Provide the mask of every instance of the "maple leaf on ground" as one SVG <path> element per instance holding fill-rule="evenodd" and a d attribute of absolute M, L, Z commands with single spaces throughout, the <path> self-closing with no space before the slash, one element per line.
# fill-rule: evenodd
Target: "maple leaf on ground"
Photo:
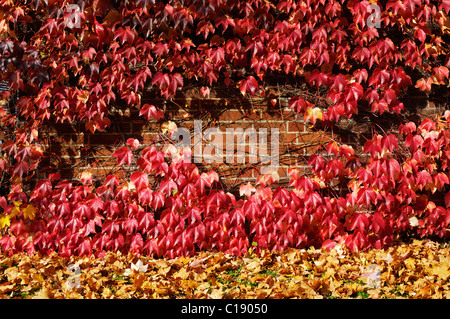
<path fill-rule="evenodd" d="M 132 164 L 131 163 L 132 158 L 133 154 L 131 150 L 128 147 L 124 146 L 116 150 L 112 155 L 112 156 L 117 157 L 119 166 L 124 164 L 125 163 L 128 165 Z"/>
<path fill-rule="evenodd" d="M 131 263 L 131 269 L 129 268 L 125 270 L 124 275 L 124 276 L 128 276 L 132 274 L 134 270 L 134 272 L 139 272 L 144 273 L 146 272 L 148 268 L 148 264 L 146 265 L 145 266 L 141 260 L 137 260 L 139 261 L 135 263 Z"/>

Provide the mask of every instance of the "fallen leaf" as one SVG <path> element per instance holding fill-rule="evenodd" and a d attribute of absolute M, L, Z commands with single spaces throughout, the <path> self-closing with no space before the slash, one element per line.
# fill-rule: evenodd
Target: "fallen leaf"
<path fill-rule="evenodd" d="M 31 299 L 50 299 L 51 297 L 47 288 L 44 288 L 40 290 L 40 291 L 33 295 Z"/>
<path fill-rule="evenodd" d="M 209 295 L 212 299 L 222 299 L 223 295 L 222 290 L 220 289 L 213 289 Z"/>
<path fill-rule="evenodd" d="M 133 282 L 133 286 L 138 287 L 139 287 L 143 284 L 145 277 L 145 275 L 140 273 L 136 275 Z"/>
<path fill-rule="evenodd" d="M 5 294 L 10 292 L 14 290 L 15 285 L 13 284 L 8 285 L 0 286 L 0 294 Z"/>
<path fill-rule="evenodd" d="M 259 260 L 254 260 L 245 265 L 245 269 L 251 272 L 252 273 L 257 273 L 261 271 L 261 264 Z"/>

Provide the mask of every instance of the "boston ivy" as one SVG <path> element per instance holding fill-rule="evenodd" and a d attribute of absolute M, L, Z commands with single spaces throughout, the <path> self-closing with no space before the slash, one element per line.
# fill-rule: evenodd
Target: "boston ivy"
<path fill-rule="evenodd" d="M 311 123 L 331 126 L 343 118 L 351 118 L 363 111 L 379 116 L 387 113 L 400 116 L 406 111 L 401 99 L 412 86 L 427 93 L 434 87 L 449 87 L 450 0 L 358 1 L 314 1 L 209 0 L 171 1 L 138 0 L 124 2 L 104 0 L 89 1 L 41 0 L 23 1 L 1 0 L 0 27 L 0 80 L 9 82 L 9 91 L 0 93 L 3 100 L 10 101 L 0 108 L 0 120 L 5 132 L 1 148 L 0 171 L 10 182 L 10 193 L 0 198 L 1 250 L 6 253 L 56 251 L 63 255 L 102 255 L 106 250 L 125 251 L 171 257 L 191 254 L 202 249 L 215 249 L 241 255 L 250 248 L 282 250 L 288 247 L 321 246 L 330 247 L 341 241 L 354 250 L 391 245 L 396 235 L 407 232 L 419 236 L 449 237 L 450 211 L 449 167 L 450 147 L 449 110 L 439 117 L 401 123 L 392 133 L 375 133 L 365 144 L 362 156 L 350 146 L 333 140 L 326 147 L 327 156 L 317 154 L 308 158 L 312 176 L 301 175 L 294 167 L 291 171 L 290 188 L 272 187 L 273 177 L 260 177 L 252 191 L 243 190 L 241 199 L 217 187 L 219 177 L 215 171 L 201 173 L 195 165 L 167 157 L 164 151 L 134 141 L 118 147 L 114 154 L 120 165 L 128 165 L 135 160 L 140 169 L 123 177 L 109 175 L 101 186 L 94 186 L 90 173 L 84 173 L 78 181 L 61 180 L 59 173 L 49 175 L 29 191 L 25 190 L 44 156 L 38 128 L 49 123 L 80 122 L 91 132 L 104 131 L 111 125 L 110 117 L 115 108 L 125 106 L 139 109 L 143 118 L 160 120 L 164 116 L 159 105 L 140 104 L 144 89 L 150 87 L 164 98 L 173 98 L 188 82 L 198 85 L 205 97 L 217 83 L 237 89 L 246 97 L 264 93 L 266 79 L 275 73 L 305 82 L 311 92 L 317 90 L 316 100 L 300 94 L 291 98 L 289 106 Z M 368 25 L 371 5 L 376 2 L 381 10 L 379 29 Z M 331 184 L 341 184 L 342 192 L 334 192 Z"/>

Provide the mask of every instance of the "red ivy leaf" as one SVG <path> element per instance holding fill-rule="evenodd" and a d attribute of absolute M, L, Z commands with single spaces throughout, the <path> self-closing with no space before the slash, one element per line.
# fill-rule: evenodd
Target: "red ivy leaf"
<path fill-rule="evenodd" d="M 133 29 L 132 31 L 129 26 L 124 27 L 126 28 L 119 27 L 114 33 L 115 38 L 119 38 L 121 41 L 122 46 L 125 42 L 127 42 L 131 44 L 133 43 L 135 37 L 135 33 Z"/>
<path fill-rule="evenodd" d="M 301 114 L 308 109 L 311 105 L 312 104 L 308 102 L 303 99 L 304 98 L 298 97 L 292 97 L 289 102 L 289 108 L 294 109 L 296 112 Z"/>
<path fill-rule="evenodd" d="M 357 229 L 361 232 L 363 232 L 368 224 L 369 224 L 369 220 L 366 214 L 364 213 L 355 213 L 354 215 L 353 213 L 352 219 L 350 225 L 350 230 L 353 230 Z"/>
<path fill-rule="evenodd" d="M 254 96 L 255 92 L 259 87 L 257 80 L 252 76 L 248 76 L 247 79 L 241 80 L 240 88 L 240 92 L 244 95 L 247 93 L 245 92 L 249 92 L 251 96 Z"/>
<path fill-rule="evenodd" d="M 368 207 L 372 204 L 370 203 L 374 203 L 376 199 L 376 194 L 374 190 L 370 188 L 363 188 L 358 191 L 357 198 L 358 202 L 360 205 L 364 205 Z"/>
<path fill-rule="evenodd" d="M 335 78 L 331 87 L 331 88 L 335 88 L 337 92 L 341 92 L 344 91 L 345 87 L 346 87 L 348 82 L 346 77 L 344 75 L 340 74 L 338 74 Z"/>
<path fill-rule="evenodd" d="M 131 138 L 128 138 L 126 144 L 128 145 L 133 149 L 135 149 L 140 145 L 139 140 Z"/>
<path fill-rule="evenodd" d="M 414 37 L 418 39 L 420 42 L 424 43 L 426 39 L 426 35 L 427 35 L 425 31 L 422 28 L 418 27 L 415 32 L 414 35 Z"/>
<path fill-rule="evenodd" d="M 29 169 L 29 167 L 27 163 L 25 162 L 20 162 L 16 164 L 13 171 L 13 174 L 16 176 L 22 177 L 23 175 L 28 173 Z"/>
<path fill-rule="evenodd" d="M 312 84 L 313 83 L 318 87 L 322 85 L 327 85 L 329 80 L 329 78 L 326 73 L 321 72 L 317 69 L 315 69 L 311 74 L 309 78 L 309 82 Z"/>
<path fill-rule="evenodd" d="M 149 183 L 147 174 L 139 171 L 133 172 L 130 178 L 131 182 L 137 187 L 135 188 L 139 190 L 146 187 L 148 187 Z"/>
<path fill-rule="evenodd" d="M 77 247 L 76 251 L 78 252 L 79 256 L 84 256 L 82 255 L 90 256 L 92 253 L 91 245 L 91 241 L 90 238 L 87 238 L 82 241 L 82 243 Z"/>
<path fill-rule="evenodd" d="M 445 203 L 447 208 L 450 208 L 450 190 L 445 196 Z"/>
<path fill-rule="evenodd" d="M 145 104 L 141 107 L 139 115 L 144 117 L 147 120 L 151 120 L 149 119 L 154 118 L 158 121 L 162 118 L 164 117 L 164 113 L 161 111 L 156 109 L 156 107 L 152 105 L 146 104 Z"/>
<path fill-rule="evenodd" d="M 113 156 L 118 158 L 118 165 L 122 165 L 125 163 L 128 165 L 132 164 L 131 163 L 132 158 L 133 154 L 132 152 L 128 147 L 124 146 L 116 150 L 112 155 Z"/>
<path fill-rule="evenodd" d="M 439 6 L 439 10 L 443 10 L 446 14 L 448 14 L 450 10 L 450 0 L 442 0 L 441 4 Z"/>
<path fill-rule="evenodd" d="M 180 73 L 170 74 L 170 84 L 169 89 L 172 95 L 173 94 L 176 92 L 176 91 L 178 87 L 182 87 L 183 85 L 183 78 Z"/>
<path fill-rule="evenodd" d="M 398 142 L 397 137 L 391 134 L 388 135 L 383 137 L 381 141 L 381 144 L 383 148 L 389 150 L 391 153 L 394 149 L 398 148 Z"/>
<path fill-rule="evenodd" d="M 312 155 L 311 155 L 308 161 L 308 163 L 313 169 L 316 172 L 320 171 L 324 169 L 326 165 L 325 160 L 319 155 L 314 154 Z"/>

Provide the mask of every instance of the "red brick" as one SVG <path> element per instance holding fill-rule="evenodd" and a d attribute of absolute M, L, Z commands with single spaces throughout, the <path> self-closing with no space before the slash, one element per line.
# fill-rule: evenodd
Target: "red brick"
<path fill-rule="evenodd" d="M 128 121 L 119 121 L 121 122 L 116 121 L 112 123 L 110 128 L 108 128 L 106 134 L 115 133 L 124 134 L 128 134 L 132 132 L 132 122 L 128 122 L 129 120 L 128 118 Z"/>
<path fill-rule="evenodd" d="M 141 143 L 142 143 L 145 145 L 149 145 L 157 142 L 158 140 L 159 134 L 157 133 L 149 132 L 145 132 L 141 135 L 143 136 L 139 139 Z"/>
<path fill-rule="evenodd" d="M 283 133 L 285 134 L 280 134 L 280 142 L 284 144 L 283 145 L 293 144 L 297 144 L 298 142 L 298 138 L 299 134 L 297 133 Z"/>
<path fill-rule="evenodd" d="M 305 130 L 305 126 L 303 122 L 297 121 L 289 121 L 288 130 L 290 132 L 304 132 Z"/>
<path fill-rule="evenodd" d="M 123 139 L 122 135 L 116 134 L 111 134 L 100 133 L 96 134 L 89 134 L 88 137 L 88 143 L 91 145 L 119 145 Z"/>
<path fill-rule="evenodd" d="M 236 109 L 228 109 L 221 113 L 218 120 L 221 122 L 225 121 L 226 122 L 234 122 L 240 120 L 244 118 L 244 114 L 240 111 Z"/>
<path fill-rule="evenodd" d="M 299 142 L 305 144 L 305 154 L 309 155 L 313 154 L 322 153 L 326 153 L 326 149 L 325 151 L 326 146 L 330 139 L 322 134 L 318 133 L 305 133 L 307 134 L 303 134 L 299 135 Z"/>

